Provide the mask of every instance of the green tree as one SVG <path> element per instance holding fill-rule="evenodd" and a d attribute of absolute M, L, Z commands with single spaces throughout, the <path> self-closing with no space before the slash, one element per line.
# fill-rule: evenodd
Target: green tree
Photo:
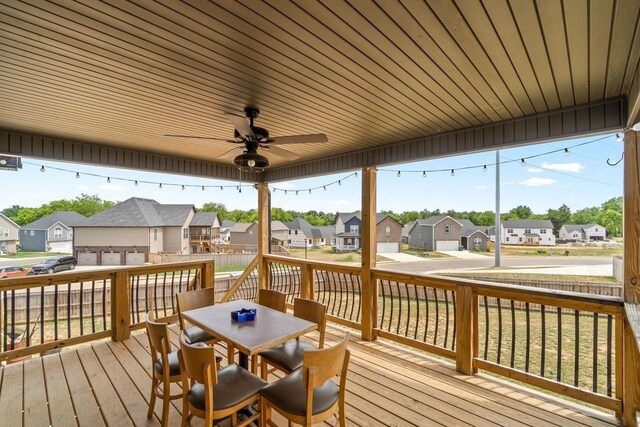
<path fill-rule="evenodd" d="M 548 209 L 548 219 L 552 222 L 555 234 L 558 235 L 558 232 L 562 225 L 570 223 L 571 219 L 571 209 L 564 203 L 560 208 L 556 209 Z"/>
<path fill-rule="evenodd" d="M 608 200 L 603 203 L 601 207 L 602 211 L 613 210 L 621 214 L 622 214 L 623 210 L 623 197 L 621 196 L 619 197 L 615 197 Z"/>
<path fill-rule="evenodd" d="M 525 205 L 520 205 L 510 210 L 509 213 L 515 214 L 518 219 L 527 219 L 531 216 L 533 212 L 532 212 L 531 208 Z"/>
<path fill-rule="evenodd" d="M 213 212 L 217 213 L 219 219 L 222 220 L 227 219 L 228 214 L 228 210 L 224 204 L 220 203 L 207 202 L 197 211 L 206 212 Z"/>
<path fill-rule="evenodd" d="M 12 207 L 6 208 L 2 210 L 2 214 L 13 220 L 16 218 L 19 212 L 19 211 L 24 208 L 18 205 L 13 205 Z"/>
<path fill-rule="evenodd" d="M 623 214 L 613 209 L 608 209 L 601 213 L 597 221 L 606 228 L 609 235 L 611 236 L 620 237 L 622 234 L 623 218 Z"/>
<path fill-rule="evenodd" d="M 572 214 L 571 222 L 574 224 L 587 224 L 598 223 L 600 214 L 602 213 L 600 207 L 591 207 L 589 208 L 584 208 L 577 211 Z"/>

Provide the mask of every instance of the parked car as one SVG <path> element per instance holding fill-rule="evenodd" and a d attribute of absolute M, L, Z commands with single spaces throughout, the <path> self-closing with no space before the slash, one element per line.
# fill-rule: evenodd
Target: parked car
<path fill-rule="evenodd" d="M 34 274 L 52 274 L 58 271 L 68 270 L 72 270 L 76 267 L 77 262 L 76 258 L 72 256 L 64 256 L 62 257 L 52 258 L 45 261 L 39 264 L 32 266 L 32 270 Z"/>
<path fill-rule="evenodd" d="M 6 267 L 0 267 L 0 279 L 8 278 L 21 277 L 30 275 L 34 274 L 32 270 L 21 268 L 23 267 L 11 266 Z"/>

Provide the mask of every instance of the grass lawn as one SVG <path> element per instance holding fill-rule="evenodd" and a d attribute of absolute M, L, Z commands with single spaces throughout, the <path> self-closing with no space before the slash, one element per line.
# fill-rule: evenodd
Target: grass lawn
<path fill-rule="evenodd" d="M 248 265 L 242 264 L 236 264 L 238 265 L 217 266 L 215 268 L 215 273 L 222 273 L 227 272 L 242 271 L 246 270 L 246 269 Z"/>
<path fill-rule="evenodd" d="M 451 258 L 451 256 L 439 252 L 433 251 L 427 251 L 419 249 L 409 249 L 408 244 L 404 243 L 402 245 L 402 252 L 405 253 L 416 256 L 428 258 Z"/>
<path fill-rule="evenodd" d="M 501 273 L 479 271 L 475 272 L 463 272 L 450 275 L 445 273 L 440 275 L 444 276 L 461 277 L 480 280 L 489 278 L 497 278 L 521 280 L 549 281 L 558 282 L 587 283 L 619 284 L 614 277 L 608 276 L 572 275 L 552 275 L 544 274 L 522 273 L 513 272 L 505 273 Z"/>
<path fill-rule="evenodd" d="M 12 255 L 5 255 L 0 258 L 5 259 L 18 259 L 22 258 L 41 257 L 59 256 L 70 255 L 66 253 L 52 252 L 19 252 Z"/>
<path fill-rule="evenodd" d="M 360 263 L 361 259 L 361 254 L 357 252 L 334 253 L 329 245 L 321 248 L 308 248 L 306 252 L 306 258 L 310 260 L 341 263 Z M 296 258 L 305 258 L 305 249 L 290 249 L 290 256 Z M 378 262 L 390 261 L 389 259 L 379 255 L 376 258 Z"/>
<path fill-rule="evenodd" d="M 622 255 L 623 251 L 623 246 L 609 247 L 584 247 L 562 246 L 553 246 L 549 247 L 541 246 L 519 246 L 501 245 L 501 254 L 508 256 L 541 256 L 545 257 L 552 256 L 563 256 L 564 252 L 569 250 L 569 256 L 582 256 L 605 257 L 610 257 L 616 255 Z M 490 244 L 489 252 L 477 253 L 493 256 L 495 251 L 494 246 Z"/>

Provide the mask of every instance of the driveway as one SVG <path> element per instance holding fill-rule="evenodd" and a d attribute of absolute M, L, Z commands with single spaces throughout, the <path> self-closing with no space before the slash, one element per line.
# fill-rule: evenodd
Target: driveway
<path fill-rule="evenodd" d="M 410 262 L 427 261 L 429 258 L 421 257 L 401 252 L 399 253 L 378 253 L 382 257 L 387 258 L 397 262 Z"/>
<path fill-rule="evenodd" d="M 475 253 L 473 253 L 466 250 L 462 251 L 438 251 L 438 252 L 449 256 L 454 258 L 463 259 L 486 259 L 487 257 L 488 256 Z"/>

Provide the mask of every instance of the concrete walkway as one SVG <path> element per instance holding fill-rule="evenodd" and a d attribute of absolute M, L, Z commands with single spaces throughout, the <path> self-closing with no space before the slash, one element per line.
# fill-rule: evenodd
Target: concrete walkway
<path fill-rule="evenodd" d="M 488 256 L 470 252 L 466 250 L 462 251 L 436 251 L 438 252 L 455 258 L 464 259 L 487 259 L 487 257 Z"/>

